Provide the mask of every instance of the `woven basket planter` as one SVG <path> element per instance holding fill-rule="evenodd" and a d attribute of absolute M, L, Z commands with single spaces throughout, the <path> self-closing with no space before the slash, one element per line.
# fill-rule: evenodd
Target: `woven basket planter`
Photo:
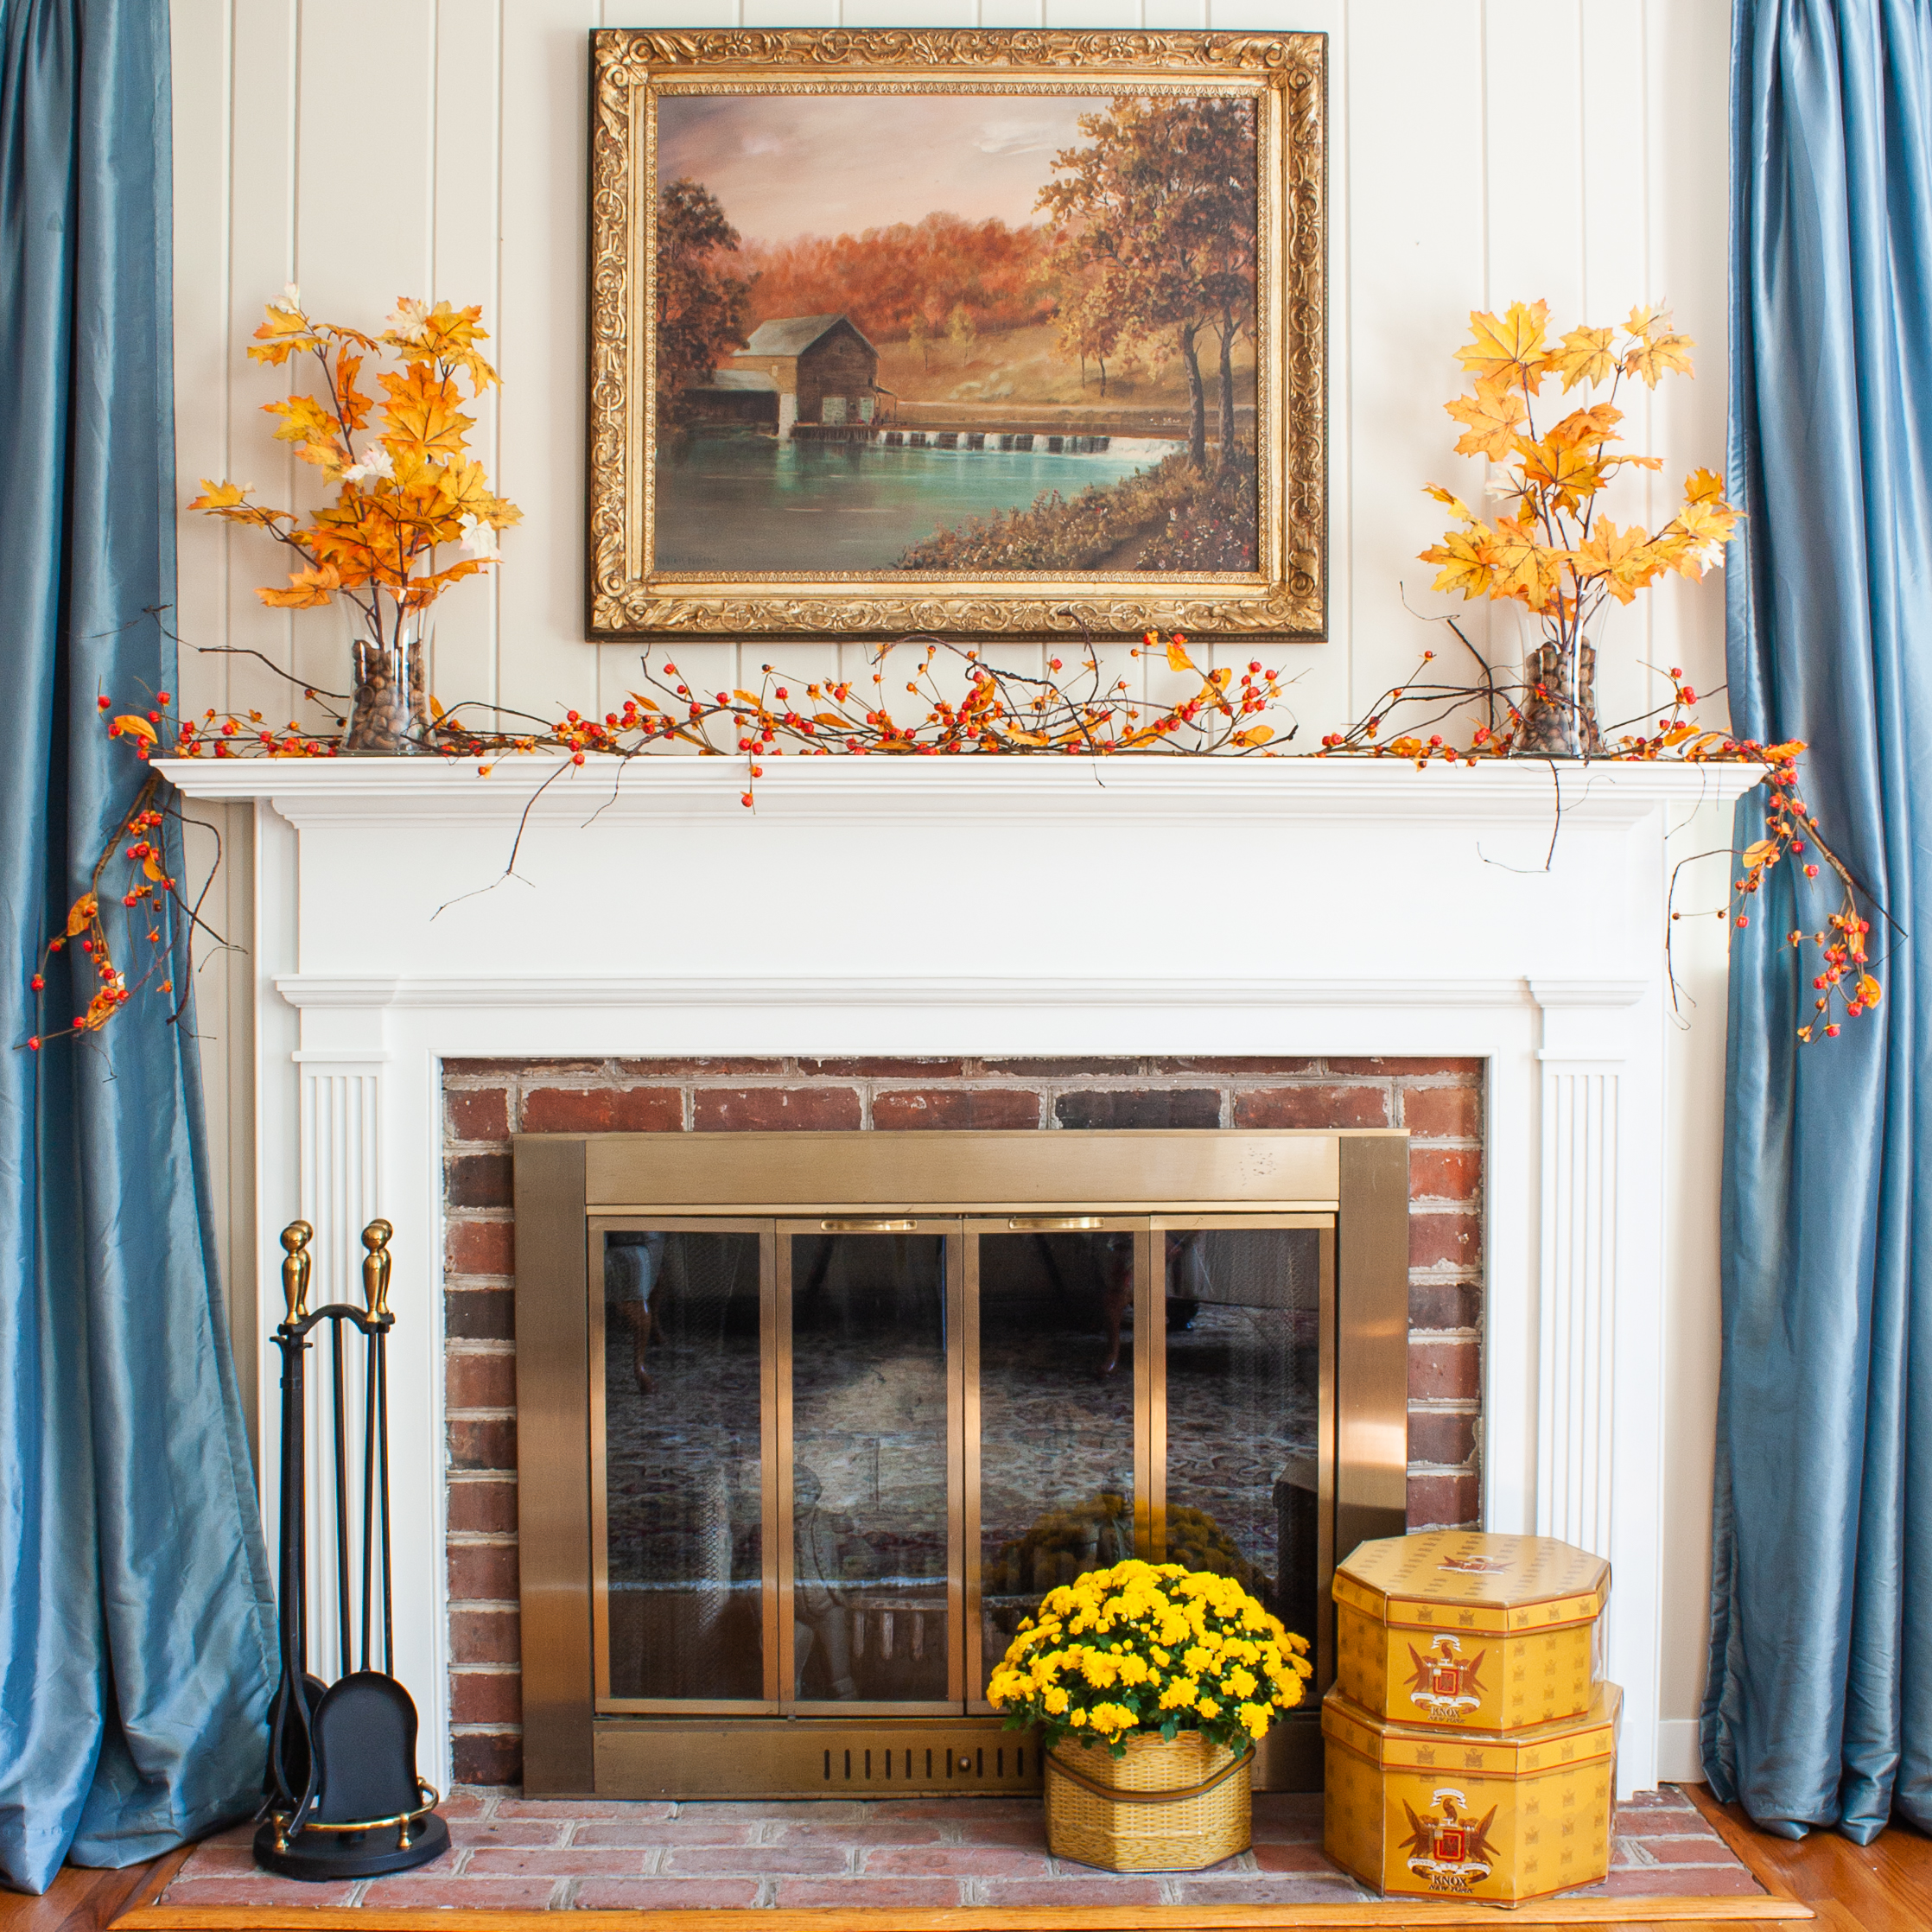
<path fill-rule="evenodd" d="M 1180 1733 L 1171 1744 L 1153 1734 L 1129 1737 L 1123 1758 L 1115 1759 L 1104 1749 L 1064 1743 L 1045 1756 L 1045 1807 L 1049 1848 L 1055 1856 L 1116 1872 L 1198 1870 L 1234 1856 L 1250 1845 L 1252 1751 L 1236 1756 L 1195 1733 Z"/>

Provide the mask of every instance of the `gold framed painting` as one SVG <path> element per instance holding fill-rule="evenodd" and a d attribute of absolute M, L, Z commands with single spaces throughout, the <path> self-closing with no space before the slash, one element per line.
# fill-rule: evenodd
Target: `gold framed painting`
<path fill-rule="evenodd" d="M 1134 638 L 1150 629 L 1256 640 L 1319 639 L 1325 623 L 1325 37 L 1319 34 L 874 30 L 602 31 L 592 34 L 588 426 L 588 635 L 593 639 L 956 636 Z"/>

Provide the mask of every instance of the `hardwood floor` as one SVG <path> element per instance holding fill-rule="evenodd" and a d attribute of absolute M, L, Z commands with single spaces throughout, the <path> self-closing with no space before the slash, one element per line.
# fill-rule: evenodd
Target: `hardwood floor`
<path fill-rule="evenodd" d="M 1817 1832 L 1795 1843 L 1757 1833 L 1737 1808 L 1718 1806 L 1701 1786 L 1685 1789 L 1767 1888 L 1802 1900 L 1815 1912 L 1818 1932 L 1922 1932 L 1932 1924 L 1932 1840 L 1902 1825 L 1891 1828 L 1871 1846 L 1860 1847 L 1831 1832 Z M 147 1865 L 112 1872 L 65 1869 L 48 1893 L 37 1898 L 0 1891 L 0 1932 L 101 1932 L 158 1896 L 186 1855 L 185 1848 Z M 1503 1919 L 1519 1932 L 1560 1919 L 1530 1908 Z M 1752 1922 L 1731 1921 L 1722 1932 L 1749 1932 Z M 1415 1913 L 1413 1922 L 1426 1932 L 1433 1916 L 1425 1910 Z M 1695 1932 L 1694 1925 L 1679 1921 L 1669 1932 Z"/>
<path fill-rule="evenodd" d="M 1815 1831 L 1802 1840 L 1788 1840 L 1755 1831 L 1738 1806 L 1719 1806 L 1704 1786 L 1684 1788 L 1764 1884 L 1787 1891 L 1812 1907 L 1821 1932 L 1922 1932 L 1932 1924 L 1932 1840 L 1902 1824 L 1894 1825 L 1869 1846 L 1859 1846 L 1833 1831 Z"/>

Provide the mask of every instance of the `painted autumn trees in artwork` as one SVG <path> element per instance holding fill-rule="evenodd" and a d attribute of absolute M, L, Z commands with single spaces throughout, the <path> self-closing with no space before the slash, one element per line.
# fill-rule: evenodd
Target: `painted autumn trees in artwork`
<path fill-rule="evenodd" d="M 1136 336 L 1152 340 L 1157 359 L 1179 355 L 1186 378 L 1190 408 L 1189 455 L 1197 471 L 1206 471 L 1205 384 L 1200 367 L 1200 338 L 1204 330 L 1218 337 L 1219 467 L 1230 462 L 1236 443 L 1232 353 L 1237 336 L 1253 330 L 1256 249 L 1256 135 L 1252 104 L 1214 98 L 1153 99 L 1116 99 L 1108 112 L 1082 116 L 1078 125 L 1090 143 L 1055 156 L 1056 179 L 1042 190 L 1039 204 L 1064 224 L 1055 257 L 1063 343 L 1071 353 L 1099 357 Z"/>
<path fill-rule="evenodd" d="M 720 258 L 739 251 L 740 238 L 715 197 L 700 183 L 687 178 L 669 182 L 660 193 L 657 228 L 657 389 L 660 412 L 668 412 L 678 394 L 690 385 L 708 381 L 720 359 L 744 345 L 748 334 L 752 279 L 731 273 Z"/>

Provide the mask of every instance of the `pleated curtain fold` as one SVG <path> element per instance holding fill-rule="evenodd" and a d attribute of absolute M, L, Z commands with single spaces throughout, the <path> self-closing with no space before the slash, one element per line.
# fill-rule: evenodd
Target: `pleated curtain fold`
<path fill-rule="evenodd" d="M 251 1808 L 259 1788 L 272 1669 L 272 1595 L 213 1255 L 192 1010 L 170 1026 L 166 997 L 142 994 L 103 1033 L 26 1051 L 37 1021 L 29 983 L 43 933 L 88 887 L 97 855 L 133 804 L 143 768 L 102 730 L 98 696 L 143 710 L 175 680 L 166 637 L 174 575 L 168 18 L 166 0 L 0 0 L 0 1876 L 18 1889 L 44 1891 L 65 1857 L 104 1866 L 133 1863 Z M 55 1026 L 85 1007 L 93 987 L 77 950 L 50 965 L 47 997 Z M 173 931 L 175 983 L 187 983 L 184 932 Z"/>

